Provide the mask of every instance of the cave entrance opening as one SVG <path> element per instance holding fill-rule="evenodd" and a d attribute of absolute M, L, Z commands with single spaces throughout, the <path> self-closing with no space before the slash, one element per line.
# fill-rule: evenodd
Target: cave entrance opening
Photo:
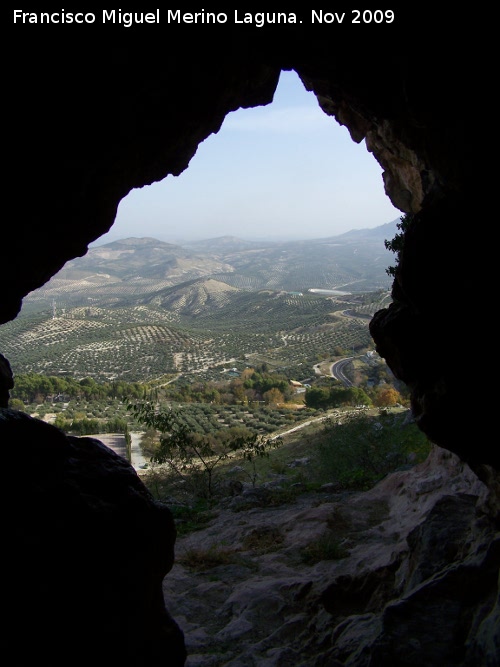
<path fill-rule="evenodd" d="M 355 229 L 370 228 L 388 223 L 401 215 L 385 194 L 381 168 L 363 143 L 355 144 L 347 130 L 322 111 L 314 94 L 307 91 L 295 71 L 282 71 L 272 104 L 229 112 L 218 134 L 213 134 L 200 144 L 187 169 L 177 177 L 169 176 L 159 182 L 133 190 L 121 201 L 113 227 L 97 243 L 137 236 L 147 236 L 171 243 L 181 243 L 230 235 L 249 240 L 286 241 L 329 237 Z"/>
<path fill-rule="evenodd" d="M 147 237 L 195 251 L 203 239 L 215 239 L 215 247 L 222 248 L 224 238 L 237 237 L 246 242 L 297 242 L 331 237 L 356 229 L 371 229 L 395 219 L 399 214 L 385 194 L 381 168 L 363 144 L 359 145 L 352 140 L 347 129 L 322 111 L 313 93 L 307 91 L 295 71 L 283 71 L 272 104 L 229 113 L 219 132 L 210 136 L 200 144 L 187 169 L 177 177 L 170 176 L 157 183 L 132 191 L 120 204 L 116 221 L 110 231 L 93 244 L 92 249 L 126 238 Z M 151 365 L 158 347 L 138 356 L 135 350 L 158 337 L 172 347 L 173 371 L 182 375 L 190 362 L 197 368 L 221 363 L 219 358 L 205 358 L 199 350 L 213 337 L 205 335 L 191 355 L 184 352 L 185 341 L 171 331 L 173 322 L 154 322 L 137 319 L 132 322 L 119 346 L 123 362 L 136 358 L 131 376 L 130 369 L 117 374 L 113 341 L 95 340 L 96 326 L 102 333 L 108 323 L 88 285 L 93 282 L 103 293 L 111 281 L 107 269 L 90 270 L 89 275 L 78 274 L 85 284 L 77 294 L 81 301 L 75 309 L 69 304 L 67 287 L 76 274 L 74 267 L 82 262 L 78 259 L 69 263 L 41 292 L 49 294 L 50 319 L 42 325 L 46 338 L 72 336 L 72 331 L 93 330 L 84 343 L 53 359 L 41 358 L 40 366 L 47 375 L 67 375 L 108 381 L 138 379 L 138 373 Z M 132 284 L 136 294 L 142 283 L 137 275 L 131 281 L 129 273 L 124 273 L 108 302 L 122 299 L 121 285 Z M 268 347 L 280 345 L 290 351 L 294 342 L 281 332 L 267 337 Z M 187 260 L 182 256 L 174 267 L 179 276 L 163 286 L 169 288 L 176 281 L 182 284 Z M 312 372 L 330 374 L 331 359 L 322 358 Z M 318 291 L 321 287 L 339 288 L 338 284 L 324 285 L 303 283 L 302 290 Z M 309 383 L 307 373 L 291 378 L 299 383 L 302 394 Z M 239 373 L 233 356 L 226 358 L 227 374 Z M 291 300 L 300 298 L 303 291 L 295 289 L 289 291 Z M 129 249 L 119 248 L 116 253 L 120 258 L 130 256 Z M 113 337 L 118 338 L 121 325 L 112 322 Z M 25 302 L 25 314 L 34 305 L 31 296 Z M 349 342 L 346 355 L 354 354 L 354 345 Z M 140 277 L 146 281 L 152 279 L 152 273 Z M 90 262 L 90 254 L 80 260 Z M 57 292 L 57 280 L 60 288 L 61 299 Z M 317 263 L 312 256 L 310 264 Z"/>

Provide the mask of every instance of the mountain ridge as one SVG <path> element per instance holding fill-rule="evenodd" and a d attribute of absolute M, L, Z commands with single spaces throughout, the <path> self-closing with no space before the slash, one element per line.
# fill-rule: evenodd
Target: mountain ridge
<path fill-rule="evenodd" d="M 107 307 L 148 303 L 153 299 L 167 309 L 175 303 L 191 304 L 198 315 L 203 304 L 220 309 L 222 292 L 235 294 L 235 290 L 252 291 L 268 290 L 290 292 L 305 292 L 311 289 L 339 290 L 358 293 L 390 289 L 391 279 L 385 270 L 393 261 L 393 255 L 385 246 L 384 241 L 397 233 L 397 220 L 375 228 L 355 230 L 336 236 L 299 241 L 269 242 L 247 241 L 232 235 L 207 239 L 185 247 L 150 237 L 129 237 L 91 248 L 86 255 L 70 261 L 46 284 L 26 297 L 25 304 L 48 308 L 54 300 L 61 306 L 71 307 L 89 304 Z"/>
<path fill-rule="evenodd" d="M 107 380 L 115 378 L 142 380 L 178 373 L 199 378 L 220 379 L 220 365 L 235 364 L 235 359 L 263 360 L 292 374 L 312 373 L 313 365 L 336 350 L 365 350 L 370 343 L 367 318 L 388 303 L 392 281 L 386 270 L 395 260 L 383 242 L 396 227 L 396 223 L 377 230 L 359 230 L 339 237 L 272 244 L 240 244 L 237 237 L 207 241 L 206 248 L 216 244 L 218 252 L 187 249 L 148 237 L 124 239 L 91 249 L 87 256 L 73 260 L 46 284 L 25 298 L 21 315 L 3 329 L 2 345 L 17 372 L 41 372 Z"/>

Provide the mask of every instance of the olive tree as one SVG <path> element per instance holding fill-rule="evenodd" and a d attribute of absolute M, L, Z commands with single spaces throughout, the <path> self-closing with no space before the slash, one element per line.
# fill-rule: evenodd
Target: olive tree
<path fill-rule="evenodd" d="M 216 433 L 202 434 L 194 432 L 190 429 L 179 411 L 150 402 L 138 402 L 128 406 L 138 422 L 143 424 L 149 429 L 155 429 L 159 434 L 158 445 L 151 453 L 151 462 L 165 464 L 179 477 L 185 481 L 194 483 L 195 495 L 202 495 L 209 499 L 214 496 L 216 485 L 215 470 L 234 453 L 252 463 L 255 459 L 265 455 L 269 445 L 255 432 L 243 427 L 234 427 L 222 429 L 219 438 Z"/>

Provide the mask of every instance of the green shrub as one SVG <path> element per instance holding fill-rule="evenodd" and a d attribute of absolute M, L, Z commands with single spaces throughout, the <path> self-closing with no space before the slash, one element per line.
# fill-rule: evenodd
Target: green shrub
<path fill-rule="evenodd" d="M 243 548 L 255 552 L 259 554 L 270 553 L 280 549 L 282 544 L 284 541 L 284 536 L 279 527 L 269 526 L 262 526 L 253 529 L 249 534 L 244 537 L 243 542 Z"/>
<path fill-rule="evenodd" d="M 226 565 L 235 562 L 235 550 L 227 547 L 216 545 L 212 545 L 207 548 L 185 548 L 177 557 L 177 561 L 193 571 L 202 571 L 214 568 L 220 565 Z"/>
<path fill-rule="evenodd" d="M 170 508 L 174 518 L 178 535 L 182 536 L 201 529 L 205 527 L 214 516 L 214 512 L 210 511 L 210 506 L 207 501 L 198 499 L 193 505 L 171 505 Z M 147 475 L 145 479 L 147 486 Z"/>
<path fill-rule="evenodd" d="M 429 453 L 431 446 L 426 437 L 413 422 L 406 422 L 406 414 L 396 414 L 383 411 L 377 417 L 356 413 L 345 413 L 337 423 L 326 419 L 322 436 L 319 440 L 317 452 L 318 456 L 318 468 L 324 481 L 335 481 L 341 488 L 363 490 L 370 488 L 389 473 L 403 466 L 423 461 Z"/>
<path fill-rule="evenodd" d="M 301 550 L 301 558 L 302 562 L 308 565 L 313 565 L 319 562 L 327 560 L 339 560 L 348 556 L 349 552 L 342 544 L 340 540 L 331 532 L 327 532 L 316 540 L 312 542 Z"/>

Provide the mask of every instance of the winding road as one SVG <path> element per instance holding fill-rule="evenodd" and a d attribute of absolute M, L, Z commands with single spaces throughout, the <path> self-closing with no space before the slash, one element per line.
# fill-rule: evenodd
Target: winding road
<path fill-rule="evenodd" d="M 338 380 L 342 382 L 345 387 L 352 387 L 353 383 L 345 374 L 344 370 L 348 364 L 350 364 L 355 357 L 348 357 L 335 362 L 331 365 L 330 370 L 331 376 Z"/>

